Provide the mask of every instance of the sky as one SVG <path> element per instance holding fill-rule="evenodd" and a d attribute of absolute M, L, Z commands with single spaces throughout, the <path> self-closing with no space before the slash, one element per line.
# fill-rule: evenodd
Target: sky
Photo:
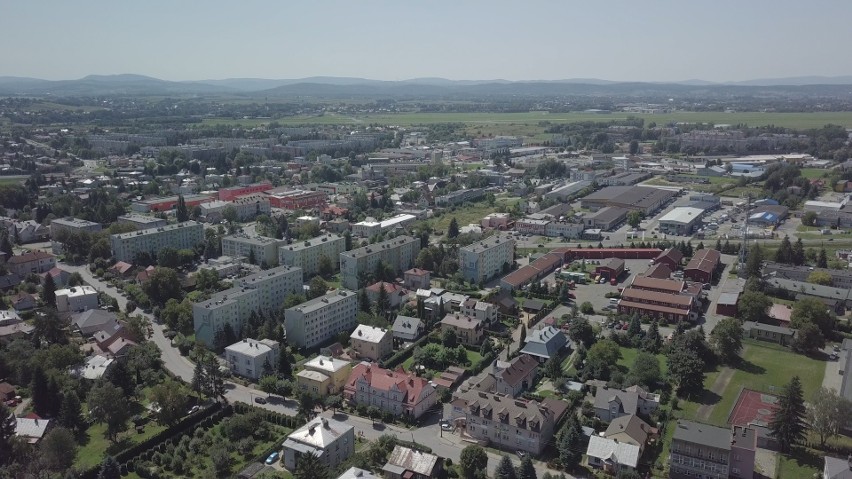
<path fill-rule="evenodd" d="M 301 78 L 313 76 L 343 76 L 387 80 L 435 77 L 459 80 L 543 80 L 590 78 L 620 81 L 679 81 L 691 79 L 726 81 L 818 75 L 823 76 L 852 75 L 847 49 L 852 43 L 852 0 L 644 0 L 555 0 L 349 1 L 327 0 L 135 0 L 0 0 L 0 76 L 23 76 L 55 80 L 80 78 L 86 75 L 132 73 L 175 81 L 232 78 Z"/>

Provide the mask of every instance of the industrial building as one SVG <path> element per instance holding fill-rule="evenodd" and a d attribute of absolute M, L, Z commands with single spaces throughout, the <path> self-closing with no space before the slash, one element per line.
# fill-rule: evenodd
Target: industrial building
<path fill-rule="evenodd" d="M 581 199 L 581 207 L 596 211 L 607 206 L 639 211 L 646 215 L 650 216 L 670 201 L 676 196 L 676 192 L 671 190 L 641 186 L 610 186 L 592 193 Z"/>
<path fill-rule="evenodd" d="M 661 233 L 681 236 L 688 236 L 695 230 L 697 225 L 699 224 L 704 213 L 704 209 L 692 207 L 676 207 L 659 219 L 659 230 Z"/>

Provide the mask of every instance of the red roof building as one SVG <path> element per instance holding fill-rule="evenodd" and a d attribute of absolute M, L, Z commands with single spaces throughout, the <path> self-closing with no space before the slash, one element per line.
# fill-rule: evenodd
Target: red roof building
<path fill-rule="evenodd" d="M 666 264 L 661 263 L 650 266 L 643 274 L 643 276 L 652 278 L 661 279 L 669 279 L 671 275 L 672 271 Z"/>
<path fill-rule="evenodd" d="M 618 305 L 618 312 L 622 314 L 637 314 L 641 316 L 646 315 L 653 318 L 663 319 L 674 322 L 695 319 L 696 315 L 692 310 L 696 305 L 694 297 L 687 295 L 645 290 L 629 287 L 623 290 Z"/>
<path fill-rule="evenodd" d="M 374 406 L 384 411 L 397 416 L 407 416 L 415 419 L 419 417 L 432 407 L 437 401 L 437 394 L 435 388 L 426 380 L 406 371 L 401 367 L 394 371 L 382 368 L 375 364 L 363 362 L 354 367 L 344 387 L 344 395 L 346 400 L 357 405 Z"/>
<path fill-rule="evenodd" d="M 685 283 L 682 281 L 667 279 L 661 279 L 644 276 L 636 276 L 631 285 L 635 289 L 672 294 L 678 294 L 684 291 Z"/>
<path fill-rule="evenodd" d="M 660 254 L 660 250 L 656 248 L 558 248 L 551 251 L 551 253 L 558 253 L 563 255 L 566 263 L 578 259 L 603 259 L 610 258 L 633 259 L 652 259 L 656 257 Z"/>
<path fill-rule="evenodd" d="M 655 257 L 652 264 L 665 264 L 673 271 L 678 269 L 683 258 L 683 255 L 681 251 L 675 248 L 668 248 Z"/>
<path fill-rule="evenodd" d="M 721 255 L 719 251 L 712 249 L 703 249 L 696 252 L 691 259 L 684 270 L 684 277 L 692 281 L 704 283 L 711 283 L 714 275 L 720 265 Z"/>
<path fill-rule="evenodd" d="M 239 196 L 271 190 L 274 186 L 269 182 L 263 182 L 242 186 L 237 186 L 220 189 L 218 193 L 219 200 L 226 201 L 232 201 Z M 188 202 L 186 206 L 189 206 Z"/>
<path fill-rule="evenodd" d="M 273 207 L 291 210 L 319 208 L 325 207 L 327 196 L 324 192 L 312 191 L 295 190 L 284 192 L 268 192 L 270 204 Z"/>

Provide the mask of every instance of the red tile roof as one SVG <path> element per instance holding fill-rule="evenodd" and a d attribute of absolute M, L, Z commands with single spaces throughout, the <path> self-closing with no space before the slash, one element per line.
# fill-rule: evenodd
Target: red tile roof
<path fill-rule="evenodd" d="M 14 264 L 21 264 L 33 261 L 50 258 L 54 258 L 54 256 L 48 253 L 41 251 L 35 251 L 16 256 L 13 256 L 7 260 L 7 263 Z"/>
<path fill-rule="evenodd" d="M 662 279 L 643 276 L 636 276 L 634 280 L 630 285 L 634 288 L 643 290 L 666 291 L 674 293 L 680 293 L 684 288 L 684 282 L 668 279 Z"/>
<path fill-rule="evenodd" d="M 721 255 L 719 251 L 712 249 L 703 249 L 696 252 L 684 270 L 697 270 L 708 273 L 714 272 L 720 261 Z"/>
<path fill-rule="evenodd" d="M 404 288 L 400 286 L 393 283 L 383 282 L 380 281 L 369 286 L 366 289 L 371 292 L 375 293 L 379 293 L 382 285 L 384 285 L 385 290 L 387 294 L 391 295 L 396 293 L 405 292 Z"/>
<path fill-rule="evenodd" d="M 675 264 L 679 264 L 683 257 L 683 255 L 681 251 L 677 249 L 673 248 L 668 248 L 662 252 L 655 258 L 655 262 L 667 257 L 672 260 Z"/>
<path fill-rule="evenodd" d="M 676 305 L 688 308 L 692 305 L 693 299 L 691 296 L 650 291 L 637 289 L 632 287 L 628 287 L 623 290 L 621 295 L 623 299 L 629 301 L 632 299 L 643 301 L 650 301 L 672 305 Z"/>
<path fill-rule="evenodd" d="M 425 379 L 417 377 L 413 373 L 408 373 L 401 367 L 394 371 L 382 368 L 374 364 L 362 362 L 354 367 L 347 381 L 346 386 L 347 389 L 354 390 L 357 386 L 358 381 L 363 378 L 369 384 L 371 388 L 383 391 L 390 391 L 394 386 L 406 395 L 404 402 L 410 405 L 415 405 L 423 390 L 429 384 Z"/>

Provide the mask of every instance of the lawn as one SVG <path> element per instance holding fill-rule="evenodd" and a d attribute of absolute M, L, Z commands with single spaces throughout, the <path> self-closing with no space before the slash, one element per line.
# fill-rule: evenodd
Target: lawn
<path fill-rule="evenodd" d="M 821 178 L 829 174 L 830 170 L 818 168 L 802 168 L 800 171 L 802 177 L 809 179 L 816 179 Z"/>
<path fill-rule="evenodd" d="M 621 350 L 622 358 L 616 363 L 624 373 L 628 372 L 632 366 L 640 350 L 635 348 L 626 348 L 622 347 Z M 663 377 L 667 372 L 667 362 L 665 356 L 662 354 L 657 354 L 656 356 L 660 365 L 660 370 Z"/>
<path fill-rule="evenodd" d="M 822 454 L 814 450 L 805 448 L 797 447 L 790 456 L 779 454 L 777 455 L 778 461 L 777 469 L 775 477 L 786 479 L 811 479 L 815 477 L 821 477 L 821 472 L 824 464 Z"/>
<path fill-rule="evenodd" d="M 95 424 L 89 427 L 86 434 L 89 440 L 78 449 L 75 463 L 75 467 L 79 469 L 84 469 L 101 463 L 105 454 L 114 454 L 129 447 L 134 444 L 141 442 L 166 429 L 166 427 L 150 421 L 145 427 L 144 432 L 138 435 L 133 428 L 130 429 L 125 433 L 119 436 L 119 440 L 116 444 L 112 444 L 105 436 L 106 424 Z"/>
<path fill-rule="evenodd" d="M 798 376 L 802 383 L 805 398 L 809 398 L 822 384 L 825 371 L 825 362 L 794 353 L 786 349 L 749 341 L 744 341 L 746 348 L 742 363 L 737 368 L 724 392 L 709 417 L 709 422 L 721 426 L 725 425 L 731 410 L 739 395 L 740 389 L 745 388 L 768 392 L 774 387 L 776 391 L 788 383 L 791 377 Z"/>
<path fill-rule="evenodd" d="M 475 368 L 482 360 L 482 356 L 479 352 L 466 349 L 467 357 L 469 364 L 466 368 Z M 402 363 L 403 368 L 407 371 L 411 371 L 413 367 L 414 361 L 414 357 L 413 355 Z"/>
<path fill-rule="evenodd" d="M 458 207 L 451 211 L 449 210 L 442 213 L 441 216 L 430 219 L 427 222 L 432 226 L 433 230 L 438 231 L 446 232 L 452 219 L 455 218 L 460 228 L 469 224 L 479 224 L 483 217 L 488 214 L 496 211 L 496 206 L 491 206 L 485 201 L 475 203 Z"/>

